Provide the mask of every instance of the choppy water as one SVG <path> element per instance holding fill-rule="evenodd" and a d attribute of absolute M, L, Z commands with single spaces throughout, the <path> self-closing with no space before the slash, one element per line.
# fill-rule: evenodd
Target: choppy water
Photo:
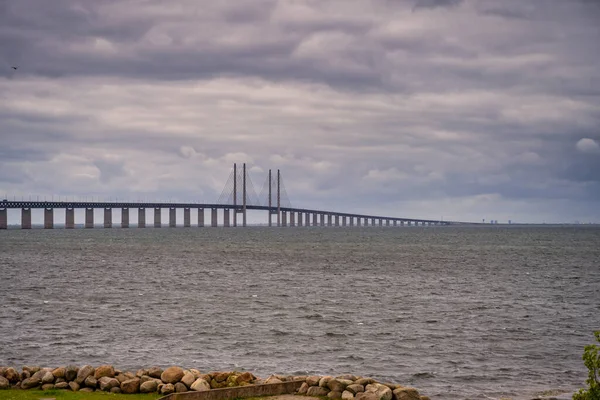
<path fill-rule="evenodd" d="M 359 374 L 418 387 L 424 394 L 440 399 L 526 397 L 537 391 L 552 389 L 571 390 L 582 385 L 587 375 L 581 359 L 583 346 L 593 341 L 592 330 L 600 328 L 600 228 L 499 228 L 415 227 L 411 228 L 297 228 L 94 230 L 8 230 L 0 234 L 0 365 L 113 364 L 121 368 L 174 364 L 204 370 L 248 369 L 263 377 L 271 373 Z"/>

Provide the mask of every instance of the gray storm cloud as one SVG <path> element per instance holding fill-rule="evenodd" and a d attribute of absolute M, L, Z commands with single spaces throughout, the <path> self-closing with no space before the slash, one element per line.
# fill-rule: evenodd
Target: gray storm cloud
<path fill-rule="evenodd" d="M 484 0 L 271 1 L 199 2 L 188 0 L 163 1 L 3 0 L 0 9 L 0 192 L 23 196 L 32 194 L 217 200 L 233 162 L 248 162 L 258 186 L 269 168 L 282 170 L 292 203 L 298 206 L 359 212 L 373 210 L 392 215 L 467 220 L 491 219 L 536 222 L 600 221 L 600 73 L 599 31 L 600 3 L 588 1 Z"/>

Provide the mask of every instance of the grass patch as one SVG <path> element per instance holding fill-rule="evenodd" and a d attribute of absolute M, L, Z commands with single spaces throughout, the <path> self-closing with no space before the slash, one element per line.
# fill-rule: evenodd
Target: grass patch
<path fill-rule="evenodd" d="M 90 393 L 82 392 L 76 392 L 65 390 L 51 390 L 47 391 L 35 390 L 19 390 L 12 389 L 8 390 L 0 390 L 0 400 L 36 400 L 52 398 L 59 400 L 154 400 L 164 396 L 156 393 L 148 394 L 116 394 L 104 392 L 94 392 Z"/>

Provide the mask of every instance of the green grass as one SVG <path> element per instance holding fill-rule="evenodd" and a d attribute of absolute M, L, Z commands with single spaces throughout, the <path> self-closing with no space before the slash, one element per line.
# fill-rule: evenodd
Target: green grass
<path fill-rule="evenodd" d="M 95 392 L 91 393 L 81 392 L 74 392 L 66 390 L 51 390 L 47 391 L 35 390 L 0 390 L 0 400 L 39 400 L 45 398 L 53 398 L 57 400 L 154 400 L 164 396 L 156 393 L 148 394 L 115 394 L 104 392 Z"/>

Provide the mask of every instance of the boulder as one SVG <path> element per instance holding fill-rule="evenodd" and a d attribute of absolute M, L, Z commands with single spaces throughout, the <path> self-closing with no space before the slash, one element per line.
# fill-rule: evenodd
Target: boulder
<path fill-rule="evenodd" d="M 351 384 L 346 387 L 346 391 L 347 390 L 354 394 L 360 393 L 365 391 L 364 386 L 359 384 Z"/>
<path fill-rule="evenodd" d="M 121 387 L 113 387 L 110 391 L 110 393 L 117 394 L 122 393 L 122 392 L 120 388 Z"/>
<path fill-rule="evenodd" d="M 329 390 L 323 387 L 317 386 L 312 386 L 308 388 L 307 393 L 308 396 L 326 396 L 329 391 Z"/>
<path fill-rule="evenodd" d="M 196 391 L 207 391 L 211 389 L 211 386 L 205 379 L 199 378 L 194 381 L 190 387 L 191 390 Z"/>
<path fill-rule="evenodd" d="M 4 373 L 4 377 L 11 383 L 17 383 L 20 379 L 20 375 L 17 371 L 17 370 L 11 367 L 10 367 L 6 369 Z"/>
<path fill-rule="evenodd" d="M 80 390 L 80 385 L 74 381 L 72 381 L 68 383 L 70 389 L 75 392 Z"/>
<path fill-rule="evenodd" d="M 46 383 L 41 386 L 41 389 L 44 391 L 52 390 L 55 389 L 55 385 L 51 383 Z"/>
<path fill-rule="evenodd" d="M 160 368 L 156 366 L 154 366 L 148 369 L 148 374 L 150 377 L 160 379 L 163 372 L 164 371 Z"/>
<path fill-rule="evenodd" d="M 377 395 L 373 392 L 360 392 L 355 395 L 355 400 L 378 400 L 378 399 Z"/>
<path fill-rule="evenodd" d="M 218 382 L 214 377 L 210 382 L 210 385 L 212 389 L 223 388 L 227 386 L 227 381 Z"/>
<path fill-rule="evenodd" d="M 41 379 L 32 377 L 31 378 L 27 378 L 22 381 L 21 384 L 21 388 L 24 389 L 29 389 L 37 387 L 41 385 Z"/>
<path fill-rule="evenodd" d="M 33 379 L 39 379 L 41 381 L 44 376 L 46 372 L 47 371 L 39 370 L 32 374 L 30 378 Z"/>
<path fill-rule="evenodd" d="M 192 385 L 197 378 L 189 371 L 184 371 L 184 374 L 182 378 L 181 379 L 181 383 L 182 383 L 188 388 Z"/>
<path fill-rule="evenodd" d="M 180 381 L 184 374 L 184 372 L 182 368 L 176 366 L 172 366 L 164 370 L 160 377 L 163 382 L 165 383 L 169 383 L 174 384 Z"/>
<path fill-rule="evenodd" d="M 53 376 L 58 379 L 59 378 L 60 378 L 64 379 L 66 376 L 66 368 L 62 367 L 58 367 L 53 370 L 52 371 Z"/>
<path fill-rule="evenodd" d="M 84 387 L 79 390 L 79 392 L 91 393 L 95 391 L 95 389 L 88 387 Z"/>
<path fill-rule="evenodd" d="M 305 382 L 304 381 L 298 390 L 298 394 L 303 395 L 305 395 L 306 394 L 308 389 L 310 386 Z"/>
<path fill-rule="evenodd" d="M 218 383 L 226 381 L 231 374 L 230 372 L 219 372 L 214 375 L 214 378 Z"/>
<path fill-rule="evenodd" d="M 37 372 L 41 370 L 42 369 L 38 366 L 23 366 L 22 369 L 24 372 L 26 371 L 30 373 L 30 376 Z"/>
<path fill-rule="evenodd" d="M 129 379 L 133 379 L 137 378 L 137 376 L 131 372 L 127 371 L 122 374 Z"/>
<path fill-rule="evenodd" d="M 95 377 L 91 375 L 87 377 L 83 383 L 83 387 L 84 386 L 92 388 L 96 388 L 97 384 L 97 380 L 94 378 Z"/>
<path fill-rule="evenodd" d="M 348 385 L 347 383 L 343 382 L 342 381 L 335 378 L 333 378 L 328 381 L 326 385 L 331 391 L 335 391 L 340 393 L 340 397 L 341 399 L 341 394 L 345 389 Z"/>
<path fill-rule="evenodd" d="M 101 391 L 109 392 L 113 387 L 120 387 L 120 382 L 115 378 L 107 376 L 105 376 L 98 379 L 98 386 Z"/>
<path fill-rule="evenodd" d="M 141 383 L 140 388 L 140 393 L 153 393 L 157 391 L 158 385 L 158 381 L 154 379 Z"/>
<path fill-rule="evenodd" d="M 180 393 L 187 392 L 188 390 L 187 386 L 181 382 L 177 382 L 174 386 L 174 390 L 176 393 Z"/>
<path fill-rule="evenodd" d="M 327 388 L 327 385 L 329 381 L 330 380 L 334 378 L 331 376 L 323 376 L 319 381 L 318 385 L 321 387 Z"/>
<path fill-rule="evenodd" d="M 10 384 L 9 380 L 4 377 L 5 376 L 0 375 L 0 390 L 10 389 Z"/>
<path fill-rule="evenodd" d="M 420 400 L 429 400 L 431 399 L 427 396 L 421 395 L 420 398 Z"/>
<path fill-rule="evenodd" d="M 347 390 L 344 390 L 344 392 L 342 392 L 342 399 L 345 400 L 352 400 L 354 399 L 354 395 L 351 391 Z"/>
<path fill-rule="evenodd" d="M 341 375 L 336 377 L 336 379 L 340 379 L 349 380 L 353 382 L 360 378 L 350 374 L 344 374 L 346 375 Z"/>
<path fill-rule="evenodd" d="M 84 382 L 87 377 L 94 374 L 94 370 L 95 371 L 93 367 L 89 365 L 84 365 L 86 366 L 81 367 L 78 372 L 75 381 L 77 383 L 80 385 Z"/>
<path fill-rule="evenodd" d="M 142 384 L 148 381 L 156 379 L 154 378 L 153 378 L 148 375 L 144 375 L 140 377 L 140 384 Z"/>
<path fill-rule="evenodd" d="M 125 394 L 134 394 L 139 392 L 140 383 L 140 379 L 138 378 L 133 378 L 135 379 L 130 379 L 123 382 L 120 385 L 121 392 Z"/>
<path fill-rule="evenodd" d="M 378 383 L 372 383 L 374 384 L 370 384 L 365 387 L 365 392 L 375 393 L 377 400 L 392 400 L 393 395 L 392 390 L 388 387 L 382 384 Z"/>
<path fill-rule="evenodd" d="M 65 382 L 67 381 L 63 378 L 56 378 L 55 380 L 55 384 L 58 383 Z"/>
<path fill-rule="evenodd" d="M 162 395 L 166 395 L 170 394 L 174 392 L 174 385 L 170 383 L 169 383 L 162 385 L 160 392 Z"/>
<path fill-rule="evenodd" d="M 316 376 L 312 375 L 314 376 L 308 376 L 305 381 L 309 386 L 318 386 L 319 382 L 321 378 L 320 376 Z"/>
<path fill-rule="evenodd" d="M 195 369 L 189 369 L 190 372 L 194 375 L 195 379 L 196 379 L 200 378 L 201 372 L 199 370 Z"/>
<path fill-rule="evenodd" d="M 149 375 L 149 370 L 147 369 L 140 369 L 136 371 L 135 376 L 139 378 L 144 375 Z"/>
<path fill-rule="evenodd" d="M 20 375 L 20 379 L 18 380 L 22 380 L 30 378 L 32 374 L 29 370 L 23 370 Z"/>
<path fill-rule="evenodd" d="M 119 374 L 115 376 L 115 380 L 116 379 L 121 383 L 122 383 L 130 379 L 133 379 L 133 377 L 128 377 L 127 375 L 123 374 Z"/>
<path fill-rule="evenodd" d="M 354 381 L 355 384 L 359 384 L 365 386 L 369 384 L 375 383 L 375 380 L 371 378 L 360 378 Z"/>
<path fill-rule="evenodd" d="M 68 365 L 65 369 L 65 380 L 68 382 L 73 381 L 76 379 L 79 369 L 77 366 L 73 365 Z"/>
<path fill-rule="evenodd" d="M 418 392 L 415 388 L 409 387 L 401 387 L 403 388 L 398 388 L 393 391 L 394 399 L 397 400 L 420 400 L 420 396 Z"/>
<path fill-rule="evenodd" d="M 94 378 L 97 380 L 103 377 L 109 377 L 113 378 L 115 375 L 115 371 L 113 366 L 111 365 L 104 365 L 97 367 L 94 374 Z"/>
<path fill-rule="evenodd" d="M 265 384 L 280 383 L 284 382 L 280 379 L 272 375 L 266 379 Z"/>
<path fill-rule="evenodd" d="M 69 387 L 69 383 L 65 381 L 57 383 L 53 386 L 55 386 L 55 389 L 68 389 Z"/>
<path fill-rule="evenodd" d="M 54 375 L 49 371 L 44 371 L 42 376 L 41 378 L 42 384 L 46 384 L 53 383 L 55 379 Z"/>
<path fill-rule="evenodd" d="M 332 389 L 327 395 L 328 398 L 335 399 L 341 399 L 342 395 L 342 393 L 338 391 L 333 391 Z"/>

